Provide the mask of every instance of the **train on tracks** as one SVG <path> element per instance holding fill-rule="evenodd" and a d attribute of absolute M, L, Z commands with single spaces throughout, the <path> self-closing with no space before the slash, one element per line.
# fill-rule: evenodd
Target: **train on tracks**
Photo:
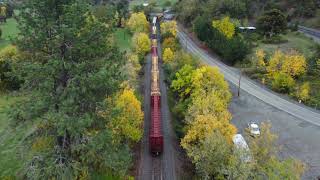
<path fill-rule="evenodd" d="M 152 43 L 151 48 L 151 59 L 152 63 L 151 72 L 151 104 L 151 122 L 149 134 L 149 138 L 150 152 L 154 155 L 160 155 L 163 150 L 163 140 L 161 112 L 161 93 L 160 86 L 159 63 L 159 57 L 157 49 L 158 48 L 157 43 L 157 23 L 158 19 L 157 17 L 153 17 L 153 19 L 151 29 L 151 39 Z"/>

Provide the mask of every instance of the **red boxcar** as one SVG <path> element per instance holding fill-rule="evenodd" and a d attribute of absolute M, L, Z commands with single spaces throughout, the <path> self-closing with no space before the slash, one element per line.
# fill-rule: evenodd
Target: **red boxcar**
<path fill-rule="evenodd" d="M 158 155 L 159 154 L 163 151 L 163 139 L 161 123 L 161 100 L 161 96 L 157 95 L 152 95 L 151 98 L 151 122 L 149 138 L 150 148 L 151 153 L 154 154 Z"/>
<path fill-rule="evenodd" d="M 157 49 L 157 47 L 156 46 L 152 46 L 151 49 L 152 56 L 158 56 Z"/>

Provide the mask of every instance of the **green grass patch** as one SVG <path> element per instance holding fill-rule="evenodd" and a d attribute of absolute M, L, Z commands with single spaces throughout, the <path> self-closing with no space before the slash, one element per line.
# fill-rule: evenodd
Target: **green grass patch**
<path fill-rule="evenodd" d="M 5 47 L 10 44 L 11 44 L 11 39 L 17 37 L 17 36 L 19 32 L 18 28 L 18 24 L 16 20 L 13 18 L 7 19 L 7 22 L 5 23 L 0 24 L 0 27 L 2 31 L 2 35 L 0 41 L 0 49 Z"/>
<path fill-rule="evenodd" d="M 128 30 L 124 28 L 119 28 L 115 31 L 114 36 L 116 44 L 120 49 L 122 51 L 126 51 L 130 49 L 131 47 L 131 42 L 132 36 Z"/>
<path fill-rule="evenodd" d="M 305 57 L 309 58 L 313 55 L 316 44 L 311 38 L 307 37 L 301 33 L 297 32 L 288 32 L 287 34 L 283 35 L 282 36 L 283 39 L 287 40 L 287 42 L 278 44 L 268 44 L 260 42 L 258 45 L 259 46 L 255 49 L 263 49 L 268 55 L 273 54 L 274 51 L 278 49 L 287 52 L 291 50 L 295 50 L 305 55 Z M 255 51 L 254 49 L 253 54 Z"/>
<path fill-rule="evenodd" d="M 9 126 L 9 120 L 7 111 L 12 104 L 18 100 L 23 98 L 23 96 L 19 96 L 8 94 L 1 94 L 0 97 L 0 180 L 2 176 L 3 177 L 15 177 L 22 167 L 25 162 L 24 159 L 24 153 L 22 145 L 22 142 L 24 139 L 33 129 L 31 124 L 22 123 L 15 127 Z"/>

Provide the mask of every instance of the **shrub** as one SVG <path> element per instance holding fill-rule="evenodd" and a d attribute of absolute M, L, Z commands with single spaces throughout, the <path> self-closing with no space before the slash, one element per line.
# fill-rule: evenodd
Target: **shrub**
<path fill-rule="evenodd" d="M 18 57 L 18 52 L 15 46 L 8 46 L 0 51 L 0 89 L 3 90 L 16 90 L 20 88 L 20 80 L 16 76 L 12 74 L 13 67 L 12 67 Z"/>
<path fill-rule="evenodd" d="M 311 83 L 308 82 L 304 83 L 299 87 L 297 92 L 296 93 L 296 97 L 305 102 L 306 101 L 309 99 L 310 99 L 310 84 Z"/>
<path fill-rule="evenodd" d="M 163 59 L 164 63 L 169 63 L 169 62 L 173 61 L 174 57 L 174 52 L 169 48 L 165 48 L 163 54 Z"/>
<path fill-rule="evenodd" d="M 289 75 L 285 73 L 281 72 L 278 72 L 273 75 L 272 86 L 272 88 L 276 91 L 280 92 L 281 93 L 289 93 L 293 88 L 295 84 L 295 80 Z"/>
<path fill-rule="evenodd" d="M 169 48 L 173 51 L 177 51 L 179 49 L 179 45 L 176 39 L 172 37 L 167 37 L 169 38 L 165 38 L 162 44 L 162 48 L 164 49 Z"/>

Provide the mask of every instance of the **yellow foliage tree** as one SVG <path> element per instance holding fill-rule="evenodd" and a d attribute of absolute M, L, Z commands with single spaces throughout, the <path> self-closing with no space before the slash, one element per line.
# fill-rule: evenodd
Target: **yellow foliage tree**
<path fill-rule="evenodd" d="M 18 53 L 17 47 L 12 45 L 8 45 L 10 46 L 7 46 L 0 51 L 0 61 L 7 60 L 5 59 L 11 58 L 9 59 L 13 60 L 17 59 Z"/>
<path fill-rule="evenodd" d="M 137 88 L 138 84 L 138 74 L 141 69 L 141 66 L 139 62 L 139 58 L 137 54 L 133 53 L 129 53 L 128 55 L 127 53 L 127 61 L 125 66 L 124 67 L 124 71 L 125 73 L 128 77 L 128 82 L 129 86 L 133 88 Z"/>
<path fill-rule="evenodd" d="M 177 72 L 175 74 L 175 78 L 172 82 L 171 85 L 171 89 L 172 87 L 173 91 L 178 93 L 181 99 L 183 99 L 183 100 L 189 97 L 192 92 L 192 79 L 194 70 L 192 66 L 188 64 L 186 64 Z"/>
<path fill-rule="evenodd" d="M 189 125 L 189 129 L 184 137 L 181 142 L 182 147 L 188 151 L 186 152 L 192 152 L 192 148 L 193 150 L 195 145 L 196 147 L 202 141 L 211 133 L 214 131 L 218 131 L 225 137 L 226 137 L 229 142 L 231 142 L 232 136 L 236 133 L 236 129 L 233 125 L 229 123 L 224 121 L 220 121 L 218 118 L 212 115 L 208 114 L 209 115 L 201 115 L 197 116 L 193 122 Z"/>
<path fill-rule="evenodd" d="M 231 94 L 229 93 L 220 93 L 223 91 L 216 90 L 212 90 L 208 92 L 203 91 L 202 89 L 201 93 L 197 94 L 197 96 L 192 96 L 192 103 L 188 109 L 186 119 L 187 122 L 192 122 L 195 118 L 196 117 L 200 115 L 206 115 L 208 114 L 213 115 L 219 119 L 219 120 L 224 121 L 228 123 L 231 119 L 231 115 L 229 111 L 227 110 L 229 102 L 230 102 Z"/>
<path fill-rule="evenodd" d="M 173 61 L 174 57 L 174 52 L 169 48 L 165 48 L 163 54 L 163 59 L 164 63 L 168 63 Z"/>
<path fill-rule="evenodd" d="M 206 65 L 202 67 L 197 69 L 196 69 L 193 75 L 192 81 L 192 85 L 194 89 L 193 96 L 195 96 L 195 97 L 204 92 L 207 92 L 213 90 L 218 91 L 222 99 L 226 99 L 228 102 L 230 99 L 231 95 L 229 91 L 229 87 L 227 82 L 224 80 L 224 76 L 220 72 L 218 68 L 216 67 L 211 67 Z"/>
<path fill-rule="evenodd" d="M 150 51 L 151 43 L 151 42 L 147 34 L 145 33 L 136 33 L 133 37 L 132 44 L 133 42 L 133 47 L 136 53 L 138 53 L 140 55 L 146 55 L 144 54 Z"/>
<path fill-rule="evenodd" d="M 116 140 L 120 141 L 127 140 L 133 142 L 137 142 L 141 139 L 143 131 L 142 130 L 143 116 L 143 112 L 141 109 L 141 104 L 134 94 L 134 91 L 130 89 L 124 89 L 116 98 L 116 100 L 114 106 L 115 117 L 113 118 L 112 119 L 109 125 Z"/>
<path fill-rule="evenodd" d="M 127 25 L 129 27 L 130 31 L 134 33 L 139 32 L 148 32 L 148 22 L 146 17 L 144 13 L 142 12 L 138 12 L 140 13 L 133 13 L 129 19 Z"/>
<path fill-rule="evenodd" d="M 265 63 L 265 58 L 266 54 L 265 53 L 262 49 L 258 49 L 255 54 L 257 59 L 257 64 L 258 68 L 265 68 L 266 64 Z"/>
<path fill-rule="evenodd" d="M 310 83 L 308 82 L 304 83 L 299 88 L 297 92 L 297 97 L 301 100 L 305 102 L 306 101 L 309 99 L 310 99 Z"/>
<path fill-rule="evenodd" d="M 177 35 L 177 25 L 176 21 L 168 21 L 161 23 L 160 28 L 161 26 L 161 32 L 162 34 L 166 34 L 170 36 L 176 37 Z"/>
<path fill-rule="evenodd" d="M 274 74 L 275 73 L 280 71 L 281 70 L 282 60 L 284 56 L 284 54 L 280 51 L 278 50 L 274 52 L 274 53 L 269 60 L 269 62 L 267 68 L 267 72 L 268 72 L 270 77 L 272 77 Z"/>
<path fill-rule="evenodd" d="M 285 56 L 283 62 L 282 68 L 282 72 L 289 74 L 293 77 L 297 77 L 303 75 L 306 71 L 307 64 L 306 63 L 306 58 L 302 55 L 301 55 L 296 52 L 293 52 Z"/>
<path fill-rule="evenodd" d="M 167 37 L 169 38 L 165 38 L 162 44 L 162 48 L 169 48 L 173 51 L 176 52 L 178 49 L 178 43 L 177 43 L 175 38 L 171 37 Z"/>
<path fill-rule="evenodd" d="M 0 9 L 0 16 L 5 17 L 7 16 L 7 8 L 5 6 L 1 6 Z"/>
<path fill-rule="evenodd" d="M 231 21 L 229 17 L 224 17 L 223 19 L 219 20 L 215 20 L 212 22 L 212 26 L 217 29 L 229 39 L 231 39 L 235 34 L 235 26 Z"/>
<path fill-rule="evenodd" d="M 273 55 L 269 61 L 269 63 L 267 67 L 268 72 L 271 77 L 276 73 L 277 73 L 281 72 L 289 75 L 292 77 L 298 77 L 304 74 L 306 71 L 307 64 L 306 63 L 306 58 L 302 55 L 301 55 L 294 51 L 287 54 L 282 53 L 281 51 L 277 50 Z"/>

